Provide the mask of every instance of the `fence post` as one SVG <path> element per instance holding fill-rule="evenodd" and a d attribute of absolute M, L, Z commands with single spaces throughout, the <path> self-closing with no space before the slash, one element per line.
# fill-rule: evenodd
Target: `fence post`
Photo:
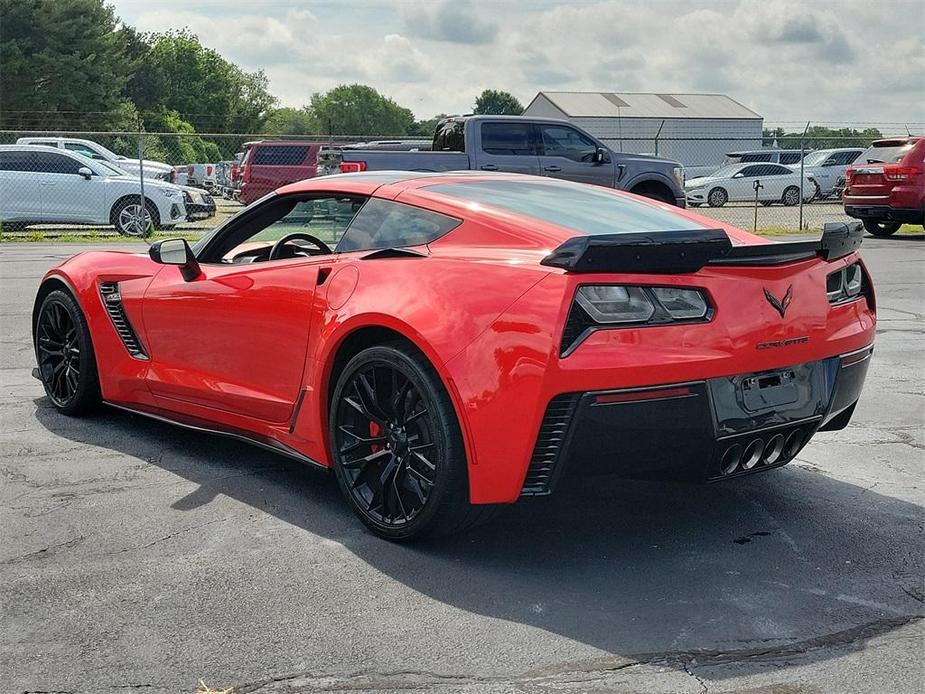
<path fill-rule="evenodd" d="M 140 198 L 140 227 L 139 232 L 142 238 L 146 236 L 147 228 L 146 219 L 147 215 L 145 194 L 144 191 L 144 171 L 143 156 L 144 152 L 143 129 L 140 117 L 138 123 L 138 148 L 139 170 Z"/>
<path fill-rule="evenodd" d="M 659 156 L 659 141 L 660 133 L 665 123 L 665 120 L 662 120 L 655 135 L 654 142 L 655 146 L 655 150 L 654 152 L 655 156 Z"/>
<path fill-rule="evenodd" d="M 800 178 L 800 189 L 799 212 L 799 221 L 798 228 L 801 232 L 803 229 L 803 216 L 804 194 L 804 175 L 805 141 L 807 132 L 810 125 L 808 121 L 801 137 Z"/>

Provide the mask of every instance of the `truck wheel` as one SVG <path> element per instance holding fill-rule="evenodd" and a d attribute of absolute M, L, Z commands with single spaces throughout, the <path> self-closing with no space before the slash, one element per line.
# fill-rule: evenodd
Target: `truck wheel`
<path fill-rule="evenodd" d="M 895 233 L 900 228 L 901 224 L 893 222 L 879 222 L 875 220 L 864 220 L 863 224 L 866 230 L 867 231 L 874 236 L 881 237 L 887 237 Z"/>
<path fill-rule="evenodd" d="M 728 200 L 728 194 L 725 189 L 718 187 L 711 190 L 708 196 L 707 201 L 711 207 L 723 207 Z"/>

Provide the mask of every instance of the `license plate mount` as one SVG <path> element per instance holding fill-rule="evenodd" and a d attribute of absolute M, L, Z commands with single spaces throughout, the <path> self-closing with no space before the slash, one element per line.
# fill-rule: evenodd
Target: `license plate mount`
<path fill-rule="evenodd" d="M 757 374 L 742 379 L 740 385 L 742 396 L 742 402 L 747 410 L 756 412 L 794 403 L 799 399 L 799 391 L 796 376 L 793 370 L 788 369 L 779 371 Z"/>

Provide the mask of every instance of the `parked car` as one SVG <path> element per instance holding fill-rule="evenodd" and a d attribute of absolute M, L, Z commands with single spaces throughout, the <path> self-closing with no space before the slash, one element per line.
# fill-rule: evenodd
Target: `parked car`
<path fill-rule="evenodd" d="M 187 177 L 188 185 L 205 189 L 210 191 L 214 189 L 216 184 L 215 174 L 216 168 L 214 164 L 210 163 L 198 163 L 196 164 L 191 164 L 187 166 Z"/>
<path fill-rule="evenodd" d="M 52 406 L 73 417 L 107 404 L 169 422 L 247 440 L 316 467 L 332 469 L 345 501 L 374 534 L 396 541 L 461 530 L 493 515 L 494 506 L 554 493 L 562 476 L 602 474 L 724 482 L 780 467 L 794 459 L 817 431 L 846 428 L 862 391 L 876 332 L 873 286 L 859 254 L 860 224 L 827 225 L 820 240 L 777 244 L 694 213 L 598 186 L 513 174 L 382 172 L 300 181 L 246 209 L 191 247 L 182 239 L 159 240 L 146 254 L 86 251 L 46 273 L 32 307 L 35 371 Z M 343 210 L 339 224 L 313 214 L 319 205 Z"/>
<path fill-rule="evenodd" d="M 843 148 L 814 150 L 806 155 L 801 164 L 799 162 L 792 167 L 796 170 L 802 165 L 804 171 L 812 176 L 816 186 L 816 197 L 821 199 L 835 196 L 838 182 L 849 166 L 864 152 L 864 148 Z"/>
<path fill-rule="evenodd" d="M 722 166 L 745 163 L 771 163 L 787 165 L 798 164 L 804 155 L 810 153 L 810 150 L 763 148 L 756 150 L 750 150 L 727 153 L 723 161 Z"/>
<path fill-rule="evenodd" d="M 676 162 L 654 157 L 614 152 L 601 142 L 568 121 L 511 116 L 473 116 L 443 119 L 437 126 L 430 151 L 341 150 L 333 162 L 344 172 L 388 170 L 431 171 L 483 170 L 540 175 L 624 190 L 681 207 L 685 205 L 683 168 Z M 334 168 L 325 161 L 325 172 Z"/>
<path fill-rule="evenodd" d="M 846 170 L 846 185 L 842 198 L 845 214 L 862 220 L 866 230 L 876 236 L 888 236 L 896 232 L 903 223 L 925 225 L 925 138 L 919 137 L 878 139 Z"/>
<path fill-rule="evenodd" d="M 186 165 L 172 167 L 174 168 L 170 180 L 170 182 L 183 186 L 188 185 L 188 169 Z"/>
<path fill-rule="evenodd" d="M 145 207 L 141 203 L 141 182 L 136 178 L 102 160 L 93 160 L 71 151 L 44 146 L 0 145 L 0 219 L 4 226 L 22 227 L 29 224 L 50 223 L 113 225 L 121 235 L 146 236 L 152 228 L 169 229 L 187 218 L 183 189 L 162 181 L 144 180 Z"/>
<path fill-rule="evenodd" d="M 802 187 L 799 171 L 792 167 L 775 164 L 734 164 L 721 168 L 709 176 L 690 179 L 685 184 L 685 188 L 688 204 L 692 206 L 708 205 L 712 207 L 721 207 L 728 202 L 750 202 L 756 199 L 755 183 L 761 184 L 757 194 L 757 200 L 766 206 L 779 201 L 783 205 L 791 206 L 799 204 L 802 189 L 804 203 L 809 201 L 816 195 L 816 184 L 811 175 L 805 173 Z"/>
<path fill-rule="evenodd" d="M 143 160 L 140 164 L 138 159 L 118 155 L 94 141 L 84 139 L 61 137 L 23 137 L 18 139 L 16 144 L 49 146 L 74 152 L 91 159 L 104 161 L 137 177 L 143 168 L 145 178 L 167 181 L 171 181 L 171 174 L 173 167 L 162 162 Z"/>
<path fill-rule="evenodd" d="M 187 213 L 187 220 L 194 221 L 208 219 L 214 216 L 216 212 L 216 205 L 212 195 L 205 191 L 194 187 L 180 186 L 183 193 L 184 203 Z"/>
<path fill-rule="evenodd" d="M 318 160 L 320 151 L 327 148 L 327 144 L 316 142 L 279 140 L 254 142 L 246 151 L 240 169 L 241 182 L 239 196 L 240 200 L 246 204 L 250 204 L 281 186 L 298 181 L 315 177 L 318 173 Z"/>

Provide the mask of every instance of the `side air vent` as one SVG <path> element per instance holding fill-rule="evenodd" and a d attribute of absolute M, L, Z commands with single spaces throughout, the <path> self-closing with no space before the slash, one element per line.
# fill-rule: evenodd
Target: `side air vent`
<path fill-rule="evenodd" d="M 118 284 L 111 282 L 100 283 L 100 293 L 105 307 L 121 340 L 132 357 L 143 360 L 149 359 L 124 311 Z"/>
<path fill-rule="evenodd" d="M 566 357 L 582 340 L 586 330 L 595 326 L 594 322 L 581 306 L 575 301 L 570 310 L 563 332 L 560 348 L 560 357 Z"/>
<path fill-rule="evenodd" d="M 520 496 L 537 496 L 551 493 L 555 473 L 579 394 L 575 393 L 556 396 L 550 401 L 543 419 L 527 475 Z"/>

